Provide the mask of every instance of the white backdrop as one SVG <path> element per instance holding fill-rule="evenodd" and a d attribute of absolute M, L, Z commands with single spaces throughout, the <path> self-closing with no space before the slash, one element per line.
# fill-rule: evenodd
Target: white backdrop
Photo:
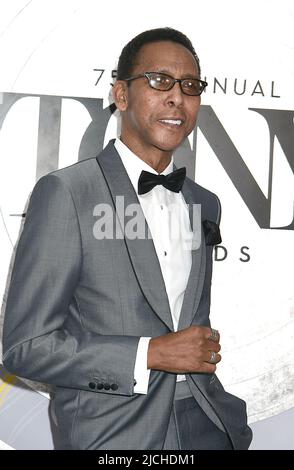
<path fill-rule="evenodd" d="M 220 196 L 223 210 L 221 226 L 223 243 L 216 256 L 226 259 L 214 263 L 211 318 L 213 326 L 221 331 L 223 360 L 218 368 L 218 374 L 227 390 L 247 400 L 250 423 L 273 416 L 294 406 L 294 360 L 293 347 L 294 325 L 293 276 L 294 248 L 293 226 L 294 180 L 294 132 L 293 128 L 294 106 L 294 9 L 292 0 L 280 0 L 279 4 L 268 0 L 252 1 L 208 0 L 204 3 L 194 0 L 148 3 L 129 0 L 105 3 L 95 0 L 15 0 L 11 2 L 7 0 L 0 3 L 0 117 L 3 121 L 0 130 L 0 256 L 0 297 L 4 295 L 10 260 L 17 238 L 26 202 L 36 180 L 41 174 L 77 161 L 81 140 L 92 119 L 86 107 L 72 97 L 103 99 L 103 109 L 109 107 L 111 74 L 123 45 L 142 30 L 169 25 L 180 30 L 190 37 L 200 58 L 203 76 L 210 84 L 203 98 L 199 129 L 190 136 L 191 152 L 195 160 L 195 180 Z M 58 155 L 54 154 L 49 137 L 42 137 L 47 159 L 40 163 L 36 174 L 40 137 L 40 96 L 63 96 L 60 112 L 60 125 L 57 130 Z M 117 133 L 117 120 L 113 115 L 109 120 L 104 138 L 104 144 Z M 19 99 L 6 114 L 5 105 L 10 93 L 29 95 Z M 101 72 L 93 69 L 105 70 L 97 84 Z M 6 387 L 6 400 L 10 396 Z"/>

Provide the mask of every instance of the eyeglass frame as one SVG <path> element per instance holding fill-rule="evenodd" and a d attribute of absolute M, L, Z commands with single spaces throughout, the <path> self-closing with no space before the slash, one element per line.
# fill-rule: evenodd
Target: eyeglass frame
<path fill-rule="evenodd" d="M 129 77 L 121 80 L 128 82 L 139 78 L 147 78 L 149 86 L 153 89 L 157 91 L 160 91 L 165 92 L 171 90 L 177 82 L 179 83 L 182 93 L 188 96 L 200 96 L 207 86 L 209 84 L 205 81 L 197 78 L 189 78 L 177 79 L 166 73 L 162 72 L 144 72 L 144 73 L 136 75 L 137 76 Z M 151 77 L 150 79 L 149 74 L 157 74 L 166 76 L 172 79 L 173 81 L 171 87 L 165 90 L 161 90 L 150 85 Z M 183 90 L 182 86 L 182 82 L 188 80 L 195 80 L 199 82 L 203 85 L 203 88 L 199 94 L 193 95 L 187 93 Z"/>

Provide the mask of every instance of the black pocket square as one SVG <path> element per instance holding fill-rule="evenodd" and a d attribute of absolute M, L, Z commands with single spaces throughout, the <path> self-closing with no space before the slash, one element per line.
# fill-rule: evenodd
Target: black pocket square
<path fill-rule="evenodd" d="M 208 220 L 204 220 L 203 223 L 203 227 L 205 236 L 206 244 L 210 246 L 218 244 L 222 242 L 222 240 L 220 232 L 219 225 L 212 221 Z"/>

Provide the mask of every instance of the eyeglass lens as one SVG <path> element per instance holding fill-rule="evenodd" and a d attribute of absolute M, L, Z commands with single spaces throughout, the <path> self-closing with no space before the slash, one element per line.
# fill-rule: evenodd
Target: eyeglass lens
<path fill-rule="evenodd" d="M 173 78 L 167 75 L 158 73 L 148 73 L 146 75 L 149 81 L 150 86 L 158 90 L 164 91 L 168 91 L 173 87 L 176 82 Z M 205 87 L 203 83 L 196 79 L 184 79 L 180 81 L 181 89 L 183 93 L 194 96 L 200 95 Z"/>

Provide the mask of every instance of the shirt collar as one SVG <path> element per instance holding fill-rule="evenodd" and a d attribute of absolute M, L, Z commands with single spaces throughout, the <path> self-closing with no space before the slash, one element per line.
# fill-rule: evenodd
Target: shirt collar
<path fill-rule="evenodd" d="M 119 154 L 129 177 L 134 188 L 137 194 L 138 188 L 138 180 L 142 170 L 148 171 L 155 174 L 158 174 L 151 166 L 141 159 L 126 146 L 121 140 L 117 138 L 114 143 L 115 147 Z M 167 175 L 173 171 L 173 164 L 174 162 L 173 155 L 170 162 L 168 165 L 160 174 Z"/>

